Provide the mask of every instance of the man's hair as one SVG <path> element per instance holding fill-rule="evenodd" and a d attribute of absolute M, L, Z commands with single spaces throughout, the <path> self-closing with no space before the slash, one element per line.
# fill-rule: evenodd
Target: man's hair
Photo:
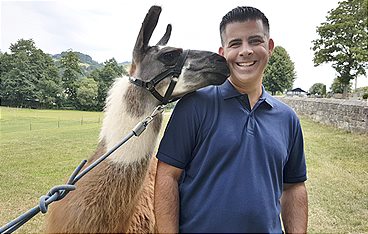
<path fill-rule="evenodd" d="M 249 20 L 261 20 L 265 29 L 265 32 L 268 37 L 269 35 L 269 22 L 267 18 L 264 14 L 263 12 L 256 8 L 247 6 L 242 6 L 244 7 L 237 7 L 228 12 L 226 15 L 224 15 L 220 24 L 220 34 L 222 46 L 224 44 L 223 37 L 223 33 L 226 27 L 229 23 L 240 22 L 248 21 Z"/>

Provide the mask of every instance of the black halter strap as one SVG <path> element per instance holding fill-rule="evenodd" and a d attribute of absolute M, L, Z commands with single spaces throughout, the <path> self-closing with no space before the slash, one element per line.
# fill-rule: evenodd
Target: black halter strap
<path fill-rule="evenodd" d="M 159 74 L 149 81 L 144 81 L 134 77 L 129 77 L 129 81 L 134 84 L 140 87 L 142 87 L 150 91 L 153 96 L 160 101 L 161 104 L 167 104 L 167 103 L 175 101 L 177 99 L 170 99 L 172 93 L 176 85 L 178 79 L 180 75 L 186 59 L 189 52 L 189 50 L 185 50 L 181 55 L 178 60 L 175 66 L 170 67 L 166 70 L 163 72 Z M 164 96 L 160 95 L 156 89 L 155 90 L 156 85 L 169 76 L 171 76 L 171 80 L 169 86 L 166 91 Z"/>

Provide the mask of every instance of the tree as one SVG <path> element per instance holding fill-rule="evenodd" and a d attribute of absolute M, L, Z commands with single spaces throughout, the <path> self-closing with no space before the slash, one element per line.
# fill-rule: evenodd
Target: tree
<path fill-rule="evenodd" d="M 263 80 L 263 84 L 266 90 L 270 91 L 273 95 L 278 91 L 282 92 L 287 89 L 291 89 L 296 76 L 294 65 L 287 52 L 284 48 L 280 46 L 276 46 L 270 59 L 267 68 L 266 66 L 265 74 Z"/>
<path fill-rule="evenodd" d="M 98 87 L 97 83 L 94 79 L 90 78 L 82 78 L 79 82 L 79 83 L 76 94 L 77 94 L 77 98 L 80 109 L 85 110 L 96 110 L 98 91 Z"/>
<path fill-rule="evenodd" d="M 338 72 L 338 78 L 343 86 L 345 97 L 351 80 L 356 78 L 360 75 L 366 75 L 366 70 L 368 67 L 368 12 L 367 0 L 346 0 L 339 3 L 338 7 L 328 12 L 327 21 L 321 24 L 317 29 L 317 33 L 319 34 L 319 38 L 312 41 L 313 45 L 314 57 L 313 61 L 315 66 L 325 63 L 332 62 L 332 67 Z"/>
<path fill-rule="evenodd" d="M 325 85 L 322 83 L 316 83 L 314 84 L 313 84 L 309 90 L 310 93 L 313 94 L 322 95 L 322 96 L 326 95 L 326 85 Z"/>
<path fill-rule="evenodd" d="M 50 108 L 54 105 L 58 105 L 60 97 L 62 93 L 62 84 L 61 79 L 58 73 L 58 70 L 53 61 L 51 57 L 42 52 L 43 53 L 35 53 L 31 58 L 31 67 L 34 67 L 34 71 L 37 77 L 36 91 L 36 95 L 39 100 L 42 106 Z"/>
<path fill-rule="evenodd" d="M 6 101 L 7 97 L 6 98 L 8 92 L 9 93 L 5 88 L 5 83 L 7 79 L 7 73 L 11 70 L 10 65 L 11 64 L 10 59 L 10 55 L 7 53 L 1 53 L 0 56 L 0 104 L 2 105 L 4 104 L 4 100 L 7 104 L 10 104 Z"/>
<path fill-rule="evenodd" d="M 32 39 L 28 40 L 20 39 L 15 44 L 11 44 L 10 49 L 10 54 L 4 53 L 0 58 L 0 94 L 2 101 L 14 106 L 34 106 L 35 104 L 47 107 L 53 105 L 61 91 L 60 86 L 61 81 L 51 57 L 46 54 L 41 50 L 36 47 L 34 42 Z"/>
<path fill-rule="evenodd" d="M 60 60 L 61 64 L 61 68 L 63 69 L 62 76 L 63 85 L 64 91 L 67 97 L 69 104 L 75 107 L 77 106 L 77 94 L 76 94 L 78 87 L 78 80 L 81 76 L 82 74 L 82 70 L 79 64 L 80 62 L 79 58 L 77 54 L 71 50 L 68 50 L 65 54 Z"/>
<path fill-rule="evenodd" d="M 350 83 L 347 85 L 342 82 L 341 81 L 339 77 L 338 77 L 334 79 L 332 84 L 331 85 L 330 90 L 331 88 L 332 93 L 339 93 L 343 94 L 345 90 L 346 93 L 347 92 L 351 92 L 351 83 Z"/>
<path fill-rule="evenodd" d="M 104 67 L 100 70 L 96 70 L 91 73 L 91 75 L 98 83 L 98 99 L 97 97 L 99 109 L 102 109 L 104 105 L 107 94 L 107 92 L 111 86 L 115 78 L 116 78 L 122 75 L 127 75 L 127 73 L 123 67 L 119 65 L 118 65 L 117 61 L 113 58 L 108 60 L 104 63 Z"/>

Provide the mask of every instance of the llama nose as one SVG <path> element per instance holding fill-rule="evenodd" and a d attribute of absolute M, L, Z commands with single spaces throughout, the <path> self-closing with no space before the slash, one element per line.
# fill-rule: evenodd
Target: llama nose
<path fill-rule="evenodd" d="M 217 63 L 226 63 L 226 59 L 222 56 L 219 55 L 215 61 Z"/>
<path fill-rule="evenodd" d="M 226 63 L 226 59 L 222 56 L 218 55 L 220 54 L 213 53 L 211 57 L 211 61 L 212 60 L 217 64 L 219 64 Z"/>
<path fill-rule="evenodd" d="M 224 74 L 226 77 L 230 75 L 230 72 L 226 59 L 222 56 L 218 54 L 214 53 L 211 58 L 213 59 L 214 63 L 217 68 L 218 69 L 222 71 L 220 73 Z"/>

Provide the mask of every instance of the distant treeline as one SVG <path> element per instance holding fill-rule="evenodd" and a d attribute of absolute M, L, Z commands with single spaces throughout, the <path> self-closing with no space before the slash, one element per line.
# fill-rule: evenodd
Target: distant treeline
<path fill-rule="evenodd" d="M 72 109 L 83 110 L 102 110 L 108 90 L 116 77 L 128 74 L 123 65 L 119 65 L 113 57 L 102 64 L 100 64 L 87 55 L 69 50 L 57 55 L 50 55 L 45 53 L 37 47 L 32 39 L 27 40 L 21 39 L 10 46 L 10 53 L 0 53 L 0 104 L 4 106 L 36 108 Z"/>

